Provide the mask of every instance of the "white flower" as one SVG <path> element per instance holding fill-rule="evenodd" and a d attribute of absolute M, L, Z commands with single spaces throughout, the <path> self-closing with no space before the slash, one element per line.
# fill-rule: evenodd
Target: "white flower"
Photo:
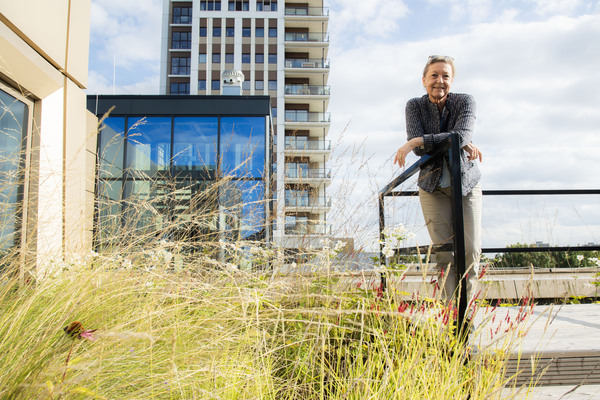
<path fill-rule="evenodd" d="M 99 256 L 99 253 L 95 252 L 97 251 L 91 250 L 91 253 L 90 253 L 93 258 L 94 256 L 94 258 Z"/>
<path fill-rule="evenodd" d="M 577 259 L 578 261 L 582 261 L 584 258 L 584 256 L 582 255 L 577 255 Z"/>
<path fill-rule="evenodd" d="M 335 252 L 339 252 L 340 251 L 345 247 L 345 243 L 342 241 L 340 240 L 336 242 L 334 249 Z"/>
<path fill-rule="evenodd" d="M 395 253 L 393 248 L 389 247 L 384 247 L 382 252 L 385 257 L 392 257 L 394 254 Z"/>

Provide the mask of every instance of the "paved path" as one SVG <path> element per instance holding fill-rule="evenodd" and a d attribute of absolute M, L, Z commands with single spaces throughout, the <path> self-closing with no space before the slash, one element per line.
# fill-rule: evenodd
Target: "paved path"
<path fill-rule="evenodd" d="M 531 315 L 524 325 L 528 332 L 520 339 L 517 348 L 526 353 L 531 352 L 557 353 L 564 352 L 576 352 L 591 353 L 600 351 L 600 304 L 587 304 L 575 305 L 571 304 L 560 306 L 535 306 Z M 572 385 L 552 386 L 535 387 L 527 397 L 523 390 L 517 399 L 546 400 L 556 399 L 567 400 L 600 400 L 600 385 L 584 385 L 577 387 Z M 504 323 L 508 320 L 515 320 L 519 313 L 519 307 L 500 307 L 495 310 L 497 314 L 493 323 L 489 310 L 482 309 L 475 319 L 476 324 L 481 323 L 487 319 L 486 328 L 481 330 L 479 337 L 475 339 L 481 347 L 498 344 L 493 342 L 498 339 L 494 334 L 499 324 Z M 506 390 L 506 398 L 510 398 L 511 390 Z M 593 373 L 600 375 L 599 370 Z M 493 330 L 491 334 L 488 325 Z"/>

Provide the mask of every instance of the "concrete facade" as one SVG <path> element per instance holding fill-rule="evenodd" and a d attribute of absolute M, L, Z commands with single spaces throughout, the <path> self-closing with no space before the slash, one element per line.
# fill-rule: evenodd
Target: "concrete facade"
<path fill-rule="evenodd" d="M 62 259 L 69 252 L 90 249 L 92 235 L 95 151 L 97 118 L 86 110 L 86 97 L 84 92 L 88 71 L 90 0 L 29 0 L 25 1 L 4 1 L 0 7 L 0 89 L 28 105 L 30 120 L 27 127 L 27 137 L 23 145 L 26 158 L 21 204 L 22 220 L 19 227 L 20 244 L 17 249 L 23 259 L 36 256 L 37 263 L 21 263 L 21 265 L 37 265 L 38 271 L 25 271 L 23 266 L 19 274 L 44 274 L 42 267 L 50 260 Z"/>

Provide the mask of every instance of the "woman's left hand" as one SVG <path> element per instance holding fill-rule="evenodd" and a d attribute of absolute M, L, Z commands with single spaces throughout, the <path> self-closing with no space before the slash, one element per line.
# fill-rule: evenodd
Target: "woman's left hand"
<path fill-rule="evenodd" d="M 468 160 L 471 161 L 478 159 L 481 163 L 482 161 L 482 154 L 478 147 L 473 144 L 474 143 L 470 143 L 463 147 L 463 148 L 468 154 Z"/>

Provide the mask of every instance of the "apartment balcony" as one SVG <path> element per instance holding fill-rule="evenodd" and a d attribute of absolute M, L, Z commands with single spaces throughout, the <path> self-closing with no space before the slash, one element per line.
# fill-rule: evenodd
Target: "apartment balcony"
<path fill-rule="evenodd" d="M 304 236 L 312 236 L 310 235 L 320 236 L 331 235 L 331 225 L 323 223 L 298 223 L 294 224 L 285 224 L 285 235 Z"/>
<path fill-rule="evenodd" d="M 285 42 L 288 43 L 288 42 L 295 45 L 301 44 L 304 46 L 310 46 L 315 45 L 319 46 L 328 45 L 329 41 L 329 37 L 328 33 L 314 32 L 295 33 L 289 32 L 285 32 Z"/>
<path fill-rule="evenodd" d="M 288 137 L 285 138 L 285 155 L 294 156 L 315 156 L 315 160 L 320 161 L 327 161 L 331 153 L 331 142 L 324 140 L 310 140 L 306 137 Z"/>
<path fill-rule="evenodd" d="M 326 168 L 309 168 L 305 165 L 291 164 L 286 164 L 285 171 L 285 183 L 312 184 L 316 185 L 324 183 L 329 183 L 331 180 L 331 170 Z"/>
<path fill-rule="evenodd" d="M 330 124 L 330 113 L 326 112 L 325 113 L 319 112 L 313 112 L 302 110 L 285 110 L 285 123 L 302 123 L 325 124 Z"/>
<path fill-rule="evenodd" d="M 306 17 L 304 16 L 313 17 L 329 17 L 329 9 L 326 7 L 285 7 L 285 13 L 286 17 L 291 16 Z"/>
<path fill-rule="evenodd" d="M 308 72 L 330 68 L 330 59 L 316 59 L 313 58 L 309 59 L 285 59 L 285 69 L 299 69 L 304 72 Z"/>
<path fill-rule="evenodd" d="M 328 86 L 315 85 L 297 84 L 286 84 L 285 87 L 285 95 L 298 96 L 330 96 L 330 87 Z"/>

